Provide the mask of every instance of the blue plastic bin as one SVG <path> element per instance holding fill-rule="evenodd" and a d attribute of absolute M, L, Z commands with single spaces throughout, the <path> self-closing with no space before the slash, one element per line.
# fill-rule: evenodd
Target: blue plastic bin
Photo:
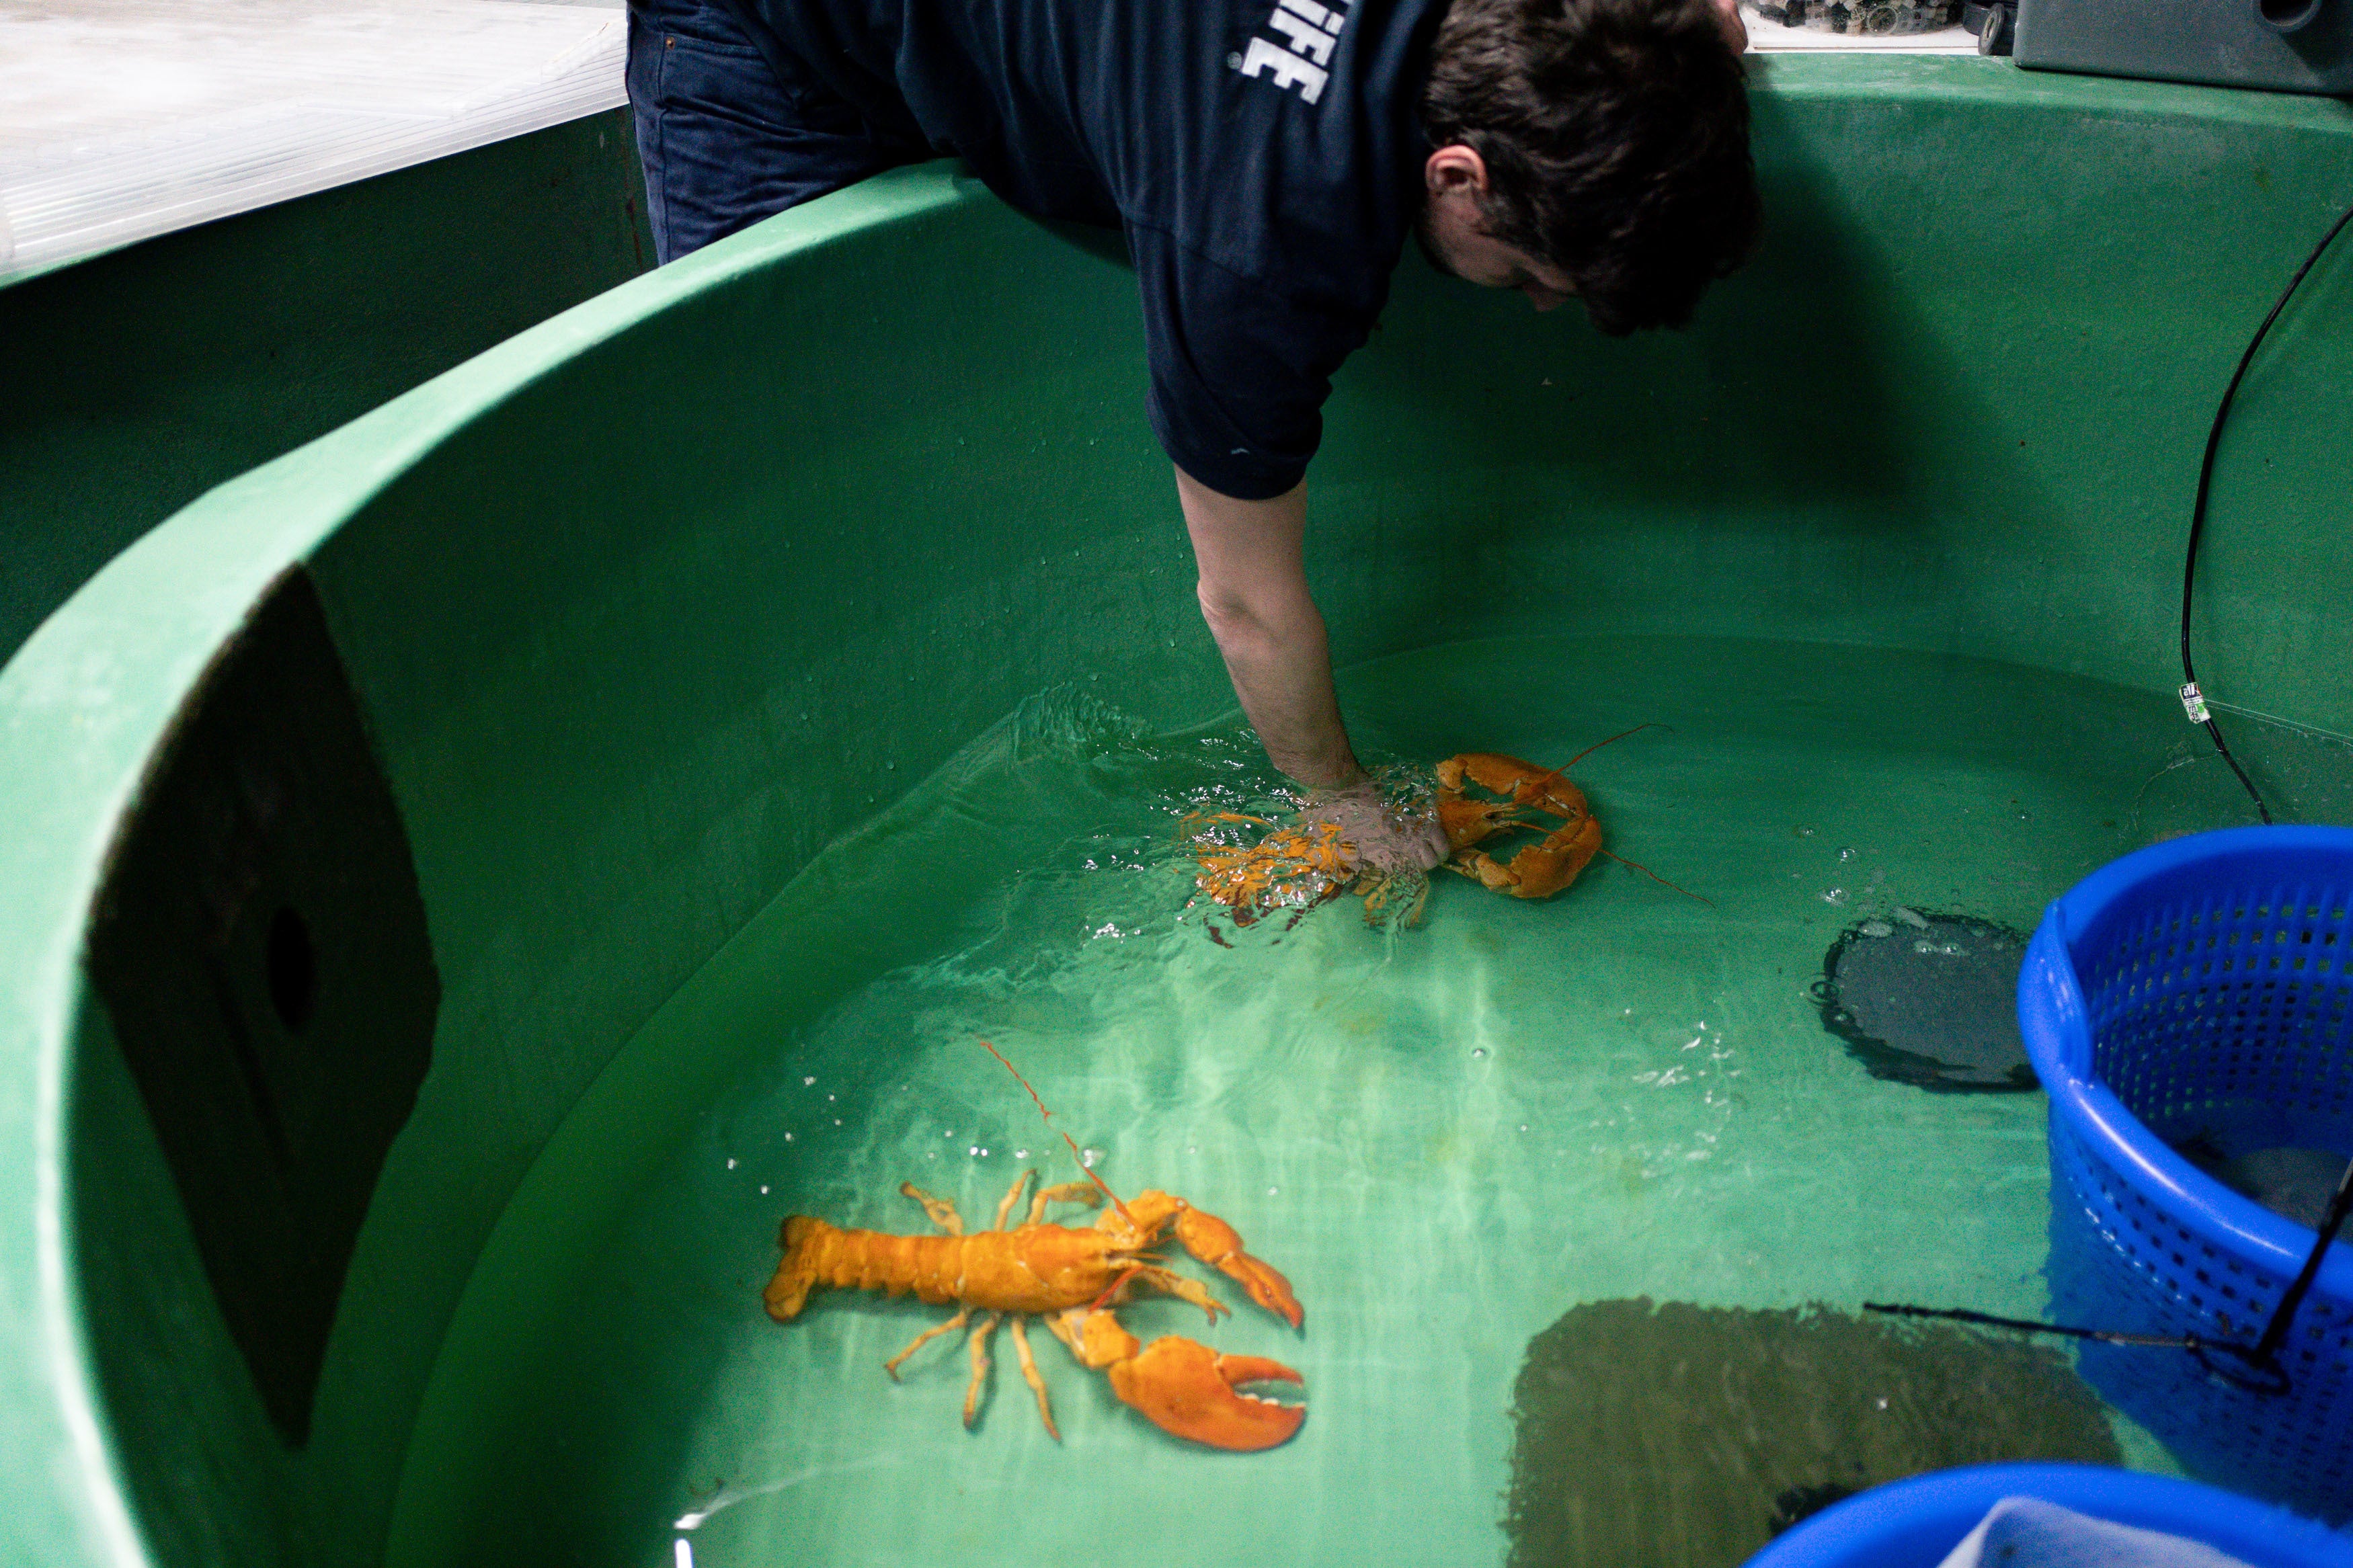
<path fill-rule="evenodd" d="M 2271 826 L 2211 833 L 2145 848 L 2094 873 L 2051 905 L 2030 946 L 2020 980 L 2020 1018 L 2032 1065 L 2048 1092 L 2052 1187 L 2050 1280 L 2057 1322 L 2251 1345 L 2309 1251 L 2314 1232 L 2221 1185 L 2173 1151 L 2193 1138 L 2226 1152 L 2291 1145 L 2353 1151 L 2353 829 Z M 2269 1396 L 2217 1375 L 2180 1351 L 2086 1344 L 2080 1369 L 2099 1393 L 2155 1434 L 2195 1475 L 2337 1522 L 2353 1515 L 2353 1249 L 2333 1247 L 2281 1352 L 2291 1390 Z"/>
<path fill-rule="evenodd" d="M 2100 1520 L 2190 1538 L 2259 1568 L 2353 1568 L 2353 1541 L 2266 1504 L 2195 1482 L 2090 1465 L 2008 1462 L 1936 1472 L 1871 1489 L 1799 1523 L 1751 1559 L 1746 1568 L 1935 1568 L 1999 1500 L 2013 1497 L 2033 1497 Z"/>

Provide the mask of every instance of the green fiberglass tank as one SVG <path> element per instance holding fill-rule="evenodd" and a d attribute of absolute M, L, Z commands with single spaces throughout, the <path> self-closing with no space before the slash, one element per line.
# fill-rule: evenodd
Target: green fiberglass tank
<path fill-rule="evenodd" d="M 1508 749 L 1550 758 L 1657 720 L 1579 768 L 1612 844 L 1707 904 L 1606 863 L 1550 904 L 1517 906 L 1450 879 L 1423 930 L 1384 936 L 1330 909 L 1287 932 L 1203 932 L 1167 848 L 1182 811 L 1264 786 L 1195 605 L 1167 468 L 1148 434 L 1134 282 L 1107 247 L 1022 219 L 944 163 L 901 171 L 783 216 L 578 307 L 196 502 L 111 563 L 0 671 L 0 1539 L 12 1563 L 210 1564 L 1037 1561 L 1556 1562 L 1514 1519 L 1514 1380 L 1535 1337 L 1649 1296 L 1737 1325 L 1882 1292 L 2040 1310 L 2041 1110 L 2033 1097 L 1937 1100 L 1870 1076 L 1820 1026 L 1802 987 L 1845 921 L 1926 902 L 2017 926 L 2088 867 L 2160 833 L 2241 818 L 2169 695 L 2184 528 L 2213 400 L 2283 279 L 2353 193 L 2353 111 L 2334 102 L 2018 73 L 1998 60 L 1792 58 L 1757 66 L 1766 247 L 1683 333 L 1618 342 L 1404 264 L 1382 329 L 1339 378 L 1313 482 L 1311 568 L 1360 735 L 1396 757 Z M 958 1426 L 959 1353 L 883 1378 L 876 1363 L 938 1315 L 842 1294 L 779 1327 L 757 1305 L 786 1212 L 913 1231 L 912 1178 L 981 1216 L 1020 1167 L 1078 1173 L 980 1038 L 1004 1046 L 1116 1190 L 1177 1189 L 1231 1221 L 1300 1288 L 1303 1333 L 1250 1309 L 1219 1331 L 1149 1308 L 1135 1322 L 1299 1366 L 1311 1417 L 1271 1454 L 1208 1455 L 1137 1421 L 1039 1334 L 1060 1444 L 1002 1369 L 976 1431 Z M 2353 261 L 2317 268 L 2244 387 L 2221 454 L 2198 605 L 2200 673 L 2283 814 L 2343 820 L 2353 708 L 2341 480 Z M 2163 1467 L 2148 1441 L 2111 1420 L 2091 1447 Z"/>

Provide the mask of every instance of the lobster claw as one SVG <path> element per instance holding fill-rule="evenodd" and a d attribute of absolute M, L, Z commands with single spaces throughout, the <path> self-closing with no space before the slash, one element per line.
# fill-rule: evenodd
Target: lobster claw
<path fill-rule="evenodd" d="M 1248 1252 L 1239 1233 L 1220 1217 L 1188 1205 L 1176 1215 L 1176 1236 L 1192 1257 L 1239 1282 L 1258 1305 L 1284 1318 L 1294 1329 L 1303 1325 L 1303 1312 L 1287 1279 L 1279 1270 Z"/>
<path fill-rule="evenodd" d="M 1459 868 L 1491 889 L 1521 899 L 1546 899 L 1572 883 L 1600 847 L 1601 833 L 1583 794 L 1558 772 L 1502 753 L 1464 753 L 1438 763 L 1440 816 Z M 1499 861 L 1474 847 L 1501 830 L 1514 827 L 1543 828 L 1544 823 L 1527 815 L 1532 811 L 1562 819 L 1539 843 L 1524 847 L 1507 860 Z M 1466 782 L 1504 800 L 1484 800 L 1463 794 Z"/>
<path fill-rule="evenodd" d="M 1158 1339 L 1138 1355 L 1113 1363 L 1106 1369 L 1116 1396 L 1173 1436 L 1229 1451 L 1255 1451 L 1277 1447 L 1293 1437 L 1304 1419 L 1305 1409 L 1237 1392 L 1240 1384 L 1274 1381 L 1304 1384 L 1297 1371 L 1265 1357 L 1221 1355 L 1196 1342 L 1173 1335 Z"/>
<path fill-rule="evenodd" d="M 1537 844 L 1525 846 L 1506 862 L 1498 862 L 1483 851 L 1472 849 L 1461 858 L 1465 868 L 1488 889 L 1516 898 L 1536 900 L 1547 898 L 1572 884 L 1600 847 L 1601 835 L 1598 823 L 1588 813 Z"/>

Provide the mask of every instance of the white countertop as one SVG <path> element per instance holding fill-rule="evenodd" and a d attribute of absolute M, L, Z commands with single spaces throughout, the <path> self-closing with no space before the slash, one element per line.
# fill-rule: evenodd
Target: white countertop
<path fill-rule="evenodd" d="M 625 13 L 619 5 L 536 0 L 7 0 L 0 5 L 0 70 L 12 88 L 0 100 L 0 281 L 175 229 L 551 125 L 624 103 Z M 1877 37 L 1784 26 L 1750 12 L 1751 46 L 1760 51 L 1974 52 L 1975 40 L 1962 29 Z"/>
<path fill-rule="evenodd" d="M 625 14 L 621 6 L 501 0 L 11 0 L 0 8 L 0 68 L 12 88 L 0 100 L 0 280 L 155 235 L 577 118 L 624 103 Z"/>

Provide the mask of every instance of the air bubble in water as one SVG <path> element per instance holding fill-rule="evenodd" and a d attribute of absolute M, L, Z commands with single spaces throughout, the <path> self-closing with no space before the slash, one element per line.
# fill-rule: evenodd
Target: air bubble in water
<path fill-rule="evenodd" d="M 1029 1151 L 1024 1147 L 1014 1151 L 1014 1158 L 1020 1160 L 1029 1158 Z"/>
<path fill-rule="evenodd" d="M 1481 1047 L 1472 1048 L 1471 1055 L 1473 1059 L 1480 1059 L 1484 1058 L 1487 1053 L 1485 1047 Z"/>
<path fill-rule="evenodd" d="M 1833 888 L 1824 891 L 1820 896 L 1822 901 L 1834 905 L 1841 905 L 1848 901 L 1849 894 L 1843 888 Z"/>
<path fill-rule="evenodd" d="M 790 1131 L 784 1132 L 784 1141 L 788 1143 L 794 1142 L 795 1134 Z"/>
<path fill-rule="evenodd" d="M 730 1157 L 726 1162 L 726 1169 L 733 1171 L 737 1168 L 738 1163 L 735 1158 Z"/>
<path fill-rule="evenodd" d="M 1850 847 L 1842 847 L 1838 852 L 1838 859 L 1841 862 L 1851 861 L 1856 855 L 1856 850 Z"/>
<path fill-rule="evenodd" d="M 760 1185 L 759 1191 L 761 1195 L 767 1195 L 770 1192 L 770 1186 L 766 1184 Z"/>
<path fill-rule="evenodd" d="M 1096 1149 L 1089 1148 L 1082 1151 L 1082 1165 L 1091 1169 L 1093 1164 L 1103 1157 L 1103 1152 Z"/>
<path fill-rule="evenodd" d="M 805 1076 L 803 1081 L 805 1087 L 813 1086 L 817 1079 L 812 1074 L 811 1076 Z"/>
<path fill-rule="evenodd" d="M 1267 1195 L 1271 1197 L 1276 1196 L 1279 1192 L 1279 1188 L 1274 1186 L 1270 1186 L 1268 1190 Z"/>

